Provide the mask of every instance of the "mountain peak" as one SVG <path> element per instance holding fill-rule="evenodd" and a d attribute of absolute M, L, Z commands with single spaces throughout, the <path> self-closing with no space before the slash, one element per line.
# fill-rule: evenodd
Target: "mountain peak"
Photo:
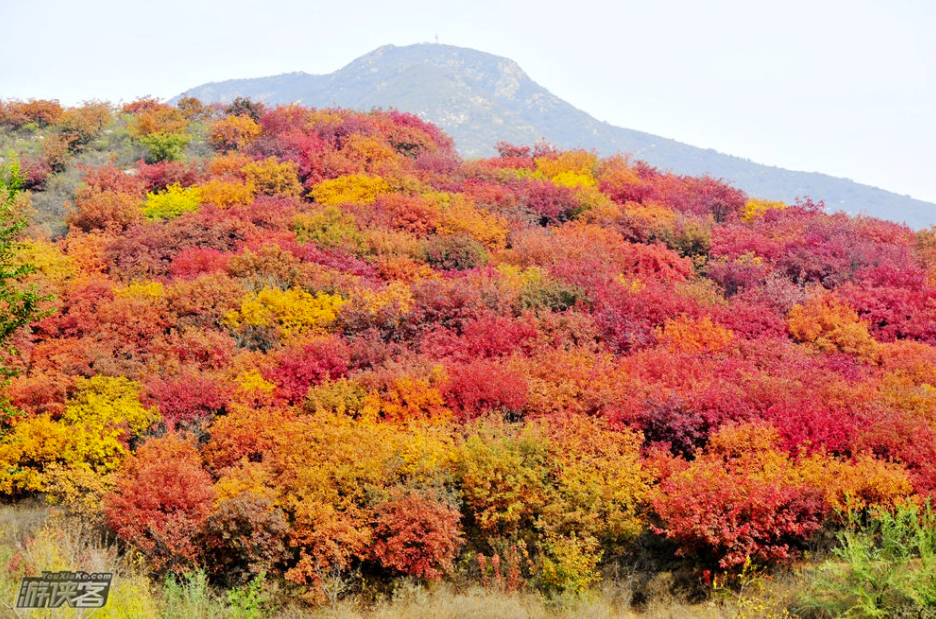
<path fill-rule="evenodd" d="M 338 74 L 350 74 L 363 70 L 372 72 L 376 69 L 393 73 L 401 73 L 415 66 L 426 66 L 453 72 L 458 72 L 482 82 L 496 81 L 503 78 L 511 82 L 531 81 L 517 63 L 507 58 L 468 48 L 436 43 L 420 43 L 405 46 L 385 45 L 356 59 L 338 71 Z"/>

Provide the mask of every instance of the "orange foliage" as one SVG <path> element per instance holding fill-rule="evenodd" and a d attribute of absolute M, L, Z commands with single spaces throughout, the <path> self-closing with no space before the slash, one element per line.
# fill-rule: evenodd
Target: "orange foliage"
<path fill-rule="evenodd" d="M 249 116 L 243 115 L 239 116 L 228 116 L 214 122 L 210 127 L 208 137 L 211 144 L 220 150 L 225 151 L 243 148 L 252 142 L 261 135 L 262 131 L 259 125 Z"/>
<path fill-rule="evenodd" d="M 697 320 L 692 320 L 684 316 L 674 319 L 667 320 L 662 329 L 657 329 L 657 338 L 669 348 L 678 352 L 702 353 L 722 351 L 735 339 L 730 331 L 716 324 L 707 316 Z"/>
<path fill-rule="evenodd" d="M 788 317 L 789 332 L 796 340 L 810 345 L 820 352 L 841 352 L 865 359 L 875 359 L 879 353 L 879 346 L 871 336 L 866 325 L 848 304 L 832 294 L 824 294 L 811 297 L 804 304 L 794 306 Z"/>

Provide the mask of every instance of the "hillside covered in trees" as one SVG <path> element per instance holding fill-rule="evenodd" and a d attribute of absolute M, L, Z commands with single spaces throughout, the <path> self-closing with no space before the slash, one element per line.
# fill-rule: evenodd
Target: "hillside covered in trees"
<path fill-rule="evenodd" d="M 29 217 L 14 263 L 34 267 L 4 275 L 3 285 L 41 297 L 40 316 L 10 335 L 0 432 L 0 492 L 8 502 L 41 495 L 115 538 L 152 575 L 202 573 L 225 589 L 264 579 L 315 606 L 349 593 L 392 590 L 394 583 L 454 581 L 561 597 L 587 594 L 623 565 L 645 574 L 674 570 L 702 596 L 718 579 L 788 567 L 824 539 L 889 513 L 923 515 L 936 485 L 936 236 L 877 219 L 824 213 L 822 203 L 760 201 L 713 178 L 672 175 L 628 158 L 499 143 L 499 157 L 462 161 L 445 134 L 411 114 L 261 105 L 242 99 L 222 108 L 187 98 L 174 107 L 145 98 L 118 108 L 99 102 L 65 110 L 53 102 L 2 102 L 0 114 L 7 157 L 2 176 L 8 218 Z M 23 548 L 0 555 L 3 571 L 17 578 L 44 570 Z M 893 604 L 913 609 L 931 604 L 913 590 Z M 825 609 L 852 599 L 813 591 Z M 123 593 L 149 605 L 144 586 Z M 926 579 L 906 581 L 933 592 Z"/>

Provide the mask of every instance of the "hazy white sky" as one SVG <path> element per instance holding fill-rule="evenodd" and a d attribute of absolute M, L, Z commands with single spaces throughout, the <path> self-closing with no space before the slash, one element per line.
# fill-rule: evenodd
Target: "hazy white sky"
<path fill-rule="evenodd" d="M 515 59 L 537 83 L 601 120 L 782 167 L 828 173 L 936 202 L 936 3 L 932 0 L 640 0 L 553 2 L 398 0 L 335 2 L 288 0 L 162 0 L 144 3 L 131 0 L 0 0 L 0 98 L 56 98 L 69 105 L 88 99 L 127 101 L 146 94 L 167 98 L 204 82 L 298 71 L 327 74 L 381 45 L 434 41 L 477 49 Z"/>

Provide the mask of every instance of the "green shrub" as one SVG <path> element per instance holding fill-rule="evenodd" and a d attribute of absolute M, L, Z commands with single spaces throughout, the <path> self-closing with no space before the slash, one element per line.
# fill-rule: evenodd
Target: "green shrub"
<path fill-rule="evenodd" d="M 138 138 L 139 143 L 146 147 L 148 151 L 148 155 L 146 159 L 148 163 L 155 163 L 163 161 L 176 161 L 184 159 L 184 152 L 191 138 L 188 134 L 182 133 L 152 133 Z"/>
<path fill-rule="evenodd" d="M 834 558 L 819 566 L 813 585 L 804 597 L 803 610 L 819 611 L 823 616 L 842 616 L 866 618 L 936 617 L 936 516 L 928 502 L 924 507 L 908 504 L 892 512 L 884 511 L 875 512 L 862 521 L 856 516 L 850 517 L 845 529 L 838 534 L 839 545 L 834 551 Z"/>

